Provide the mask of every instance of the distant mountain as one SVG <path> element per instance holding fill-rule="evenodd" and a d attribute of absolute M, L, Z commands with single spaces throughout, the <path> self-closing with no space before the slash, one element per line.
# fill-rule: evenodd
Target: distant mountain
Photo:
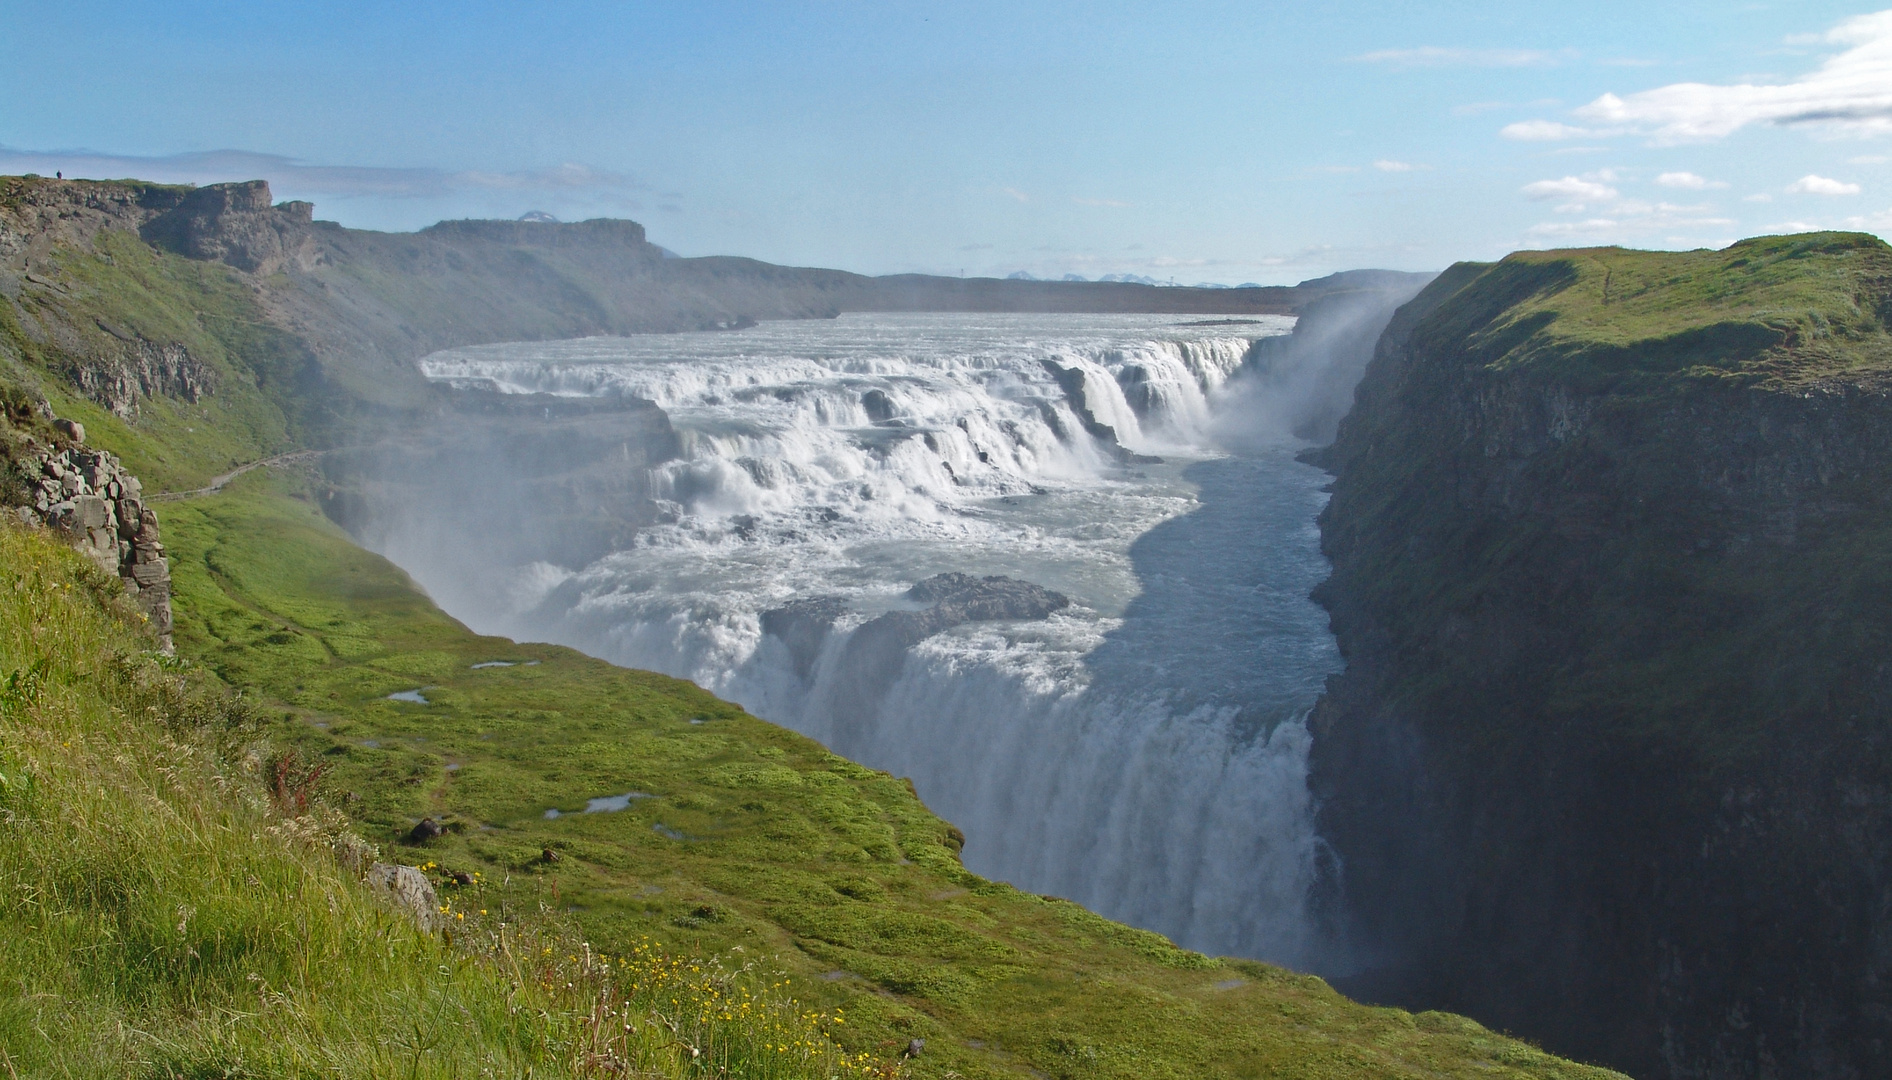
<path fill-rule="evenodd" d="M 1385 289 L 1415 276 L 1386 271 L 1352 271 L 1292 287 L 1191 289 L 1128 276 L 1098 281 L 1040 281 L 1022 271 L 1005 280 L 911 274 L 871 277 L 836 270 L 790 267 L 730 256 L 680 258 L 649 242 L 640 223 L 612 218 L 561 224 L 539 211 L 521 220 L 448 220 L 413 233 L 376 233 L 314 220 L 310 202 L 274 203 L 263 181 L 190 188 L 138 183 L 16 179 L 7 188 L 23 229 L 52 229 L 81 243 L 111 230 L 130 230 L 154 246 L 195 259 L 221 262 L 247 275 L 279 327 L 289 332 L 342 399 L 404 409 L 425 400 L 428 391 L 412 361 L 439 349 L 492 342 L 737 328 L 764 319 L 828 318 L 859 311 L 1098 312 L 1225 315 L 1290 314 L 1324 294 Z"/>

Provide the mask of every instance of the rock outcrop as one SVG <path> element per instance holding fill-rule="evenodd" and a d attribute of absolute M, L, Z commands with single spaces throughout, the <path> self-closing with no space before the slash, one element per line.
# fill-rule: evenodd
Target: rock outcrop
<path fill-rule="evenodd" d="M 32 481 L 28 504 L 17 509 L 21 521 L 45 526 L 65 536 L 105 572 L 118 576 L 151 625 L 164 652 L 172 651 L 171 579 L 155 513 L 144 503 L 141 481 L 124 470 L 114 454 L 85 448 L 76 442 L 62 448 L 48 447 L 25 457 L 26 472 L 38 474 Z M 83 438 L 83 427 L 67 422 L 63 432 Z"/>
<path fill-rule="evenodd" d="M 124 420 L 136 419 L 142 402 L 161 395 L 194 404 L 215 390 L 218 381 L 216 371 L 191 355 L 185 346 L 176 342 L 158 343 L 128 336 L 121 349 L 99 352 L 84 363 L 68 364 L 65 373 L 69 382 L 90 398 Z"/>
<path fill-rule="evenodd" d="M 833 597 L 815 597 L 794 600 L 780 608 L 762 612 L 759 624 L 764 635 L 775 637 L 788 649 L 793 669 L 804 681 L 811 676 L 822 646 L 834 624 L 849 611 L 845 600 Z"/>
<path fill-rule="evenodd" d="M 928 605 L 924 610 L 886 612 L 857 626 L 849 633 L 836 661 L 828 701 L 845 732 L 869 723 L 874 710 L 898 678 L 909 649 L 928 637 L 970 622 L 1042 619 L 1070 605 L 1068 597 L 1037 585 L 1001 576 L 980 577 L 954 572 L 929 577 L 912 587 L 904 598 Z M 762 630 L 787 647 L 796 672 L 805 679 L 811 676 L 832 629 L 848 612 L 847 604 L 835 597 L 801 599 L 761 615 Z"/>
<path fill-rule="evenodd" d="M 424 930 L 432 931 L 440 928 L 442 920 L 437 892 L 423 872 L 417 867 L 376 862 L 368 868 L 364 880 L 371 891 L 395 908 L 412 916 Z"/>
<path fill-rule="evenodd" d="M 1527 253 L 1493 266 L 1455 266 L 1393 319 L 1324 464 L 1338 474 L 1321 529 L 1334 574 L 1318 591 L 1348 663 L 1313 713 L 1312 781 L 1360 969 L 1339 985 L 1369 999 L 1464 1012 L 1567 1053 L 1652 1078 L 1862 1077 L 1892 1073 L 1892 626 L 1892 335 L 1892 250 L 1870 236 L 1821 234 L 1744 242 L 1725 251 L 1666 255 L 1619 251 Z"/>
<path fill-rule="evenodd" d="M 1056 381 L 1085 430 L 1124 464 L 1158 464 L 1163 459 L 1154 456 L 1138 454 L 1123 446 L 1114 427 L 1098 420 L 1091 407 L 1085 372 L 1080 368 L 1064 365 L 1048 358 L 1041 361 L 1044 368 Z"/>
<path fill-rule="evenodd" d="M 840 664 L 844 681 L 879 696 L 897 675 L 906 650 L 928 637 L 968 622 L 1042 619 L 1070 604 L 1067 597 L 1036 585 L 1000 576 L 977 577 L 961 573 L 947 573 L 923 580 L 907 592 L 907 599 L 932 605 L 921 611 L 896 611 L 882 614 L 854 630 Z"/>
<path fill-rule="evenodd" d="M 222 262 L 246 273 L 268 275 L 294 264 L 305 270 L 316 264 L 312 203 L 295 201 L 273 204 L 268 184 L 261 180 L 213 185 L 186 191 L 172 207 L 143 224 L 139 232 L 146 241 L 196 259 Z"/>

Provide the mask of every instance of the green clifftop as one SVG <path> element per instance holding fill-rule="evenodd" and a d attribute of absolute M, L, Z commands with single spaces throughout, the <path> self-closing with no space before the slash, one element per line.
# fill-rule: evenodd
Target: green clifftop
<path fill-rule="evenodd" d="M 1462 351 L 1466 361 L 1498 371 L 1520 371 L 1612 393 L 1654 388 L 1675 379 L 1727 379 L 1738 385 L 1786 389 L 1835 380 L 1877 379 L 1892 365 L 1892 340 L 1886 329 L 1888 295 L 1892 295 L 1892 248 L 1867 233 L 1820 233 L 1745 240 L 1718 251 L 1655 253 L 1615 248 L 1518 253 L 1491 267 L 1456 267 L 1451 277 L 1464 285 L 1424 331 L 1429 338 Z"/>
<path fill-rule="evenodd" d="M 1348 664 L 1316 709 L 1313 778 L 1364 970 L 1343 985 L 1374 999 L 1460 1010 L 1644 1077 L 1872 1076 L 1888 1070 L 1888 875 L 1892 873 L 1892 689 L 1884 659 L 1892 639 L 1892 338 L 1892 250 L 1871 236 L 1829 233 L 1749 240 L 1720 251 L 1657 253 L 1611 249 L 1520 253 L 1495 264 L 1454 266 L 1395 317 L 1323 462 L 1338 474 L 1321 528 L 1335 572 L 1320 591 Z"/>

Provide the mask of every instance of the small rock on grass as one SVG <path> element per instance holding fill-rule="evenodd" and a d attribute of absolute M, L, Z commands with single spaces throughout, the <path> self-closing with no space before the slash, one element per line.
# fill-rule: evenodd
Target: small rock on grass
<path fill-rule="evenodd" d="M 365 877 L 368 886 L 401 909 L 413 915 L 423 928 L 430 931 L 438 927 L 440 911 L 437 894 L 424 874 L 416 867 L 389 864 L 377 862 L 371 865 Z"/>

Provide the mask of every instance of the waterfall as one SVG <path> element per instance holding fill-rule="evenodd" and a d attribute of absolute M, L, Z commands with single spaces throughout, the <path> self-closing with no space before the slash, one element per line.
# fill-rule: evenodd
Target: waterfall
<path fill-rule="evenodd" d="M 1322 949 L 1305 910 L 1317 849 L 1305 776 L 1308 735 L 1301 720 L 1339 659 L 1308 591 L 1326 574 L 1314 526 L 1325 476 L 1294 461 L 1291 438 L 1231 458 L 1213 443 L 1220 394 L 1259 337 L 1286 332 L 1292 320 L 1268 319 L 1242 335 L 1148 316 L 871 316 L 815 323 L 775 323 L 733 333 L 485 346 L 435 354 L 422 363 L 430 379 L 516 394 L 633 395 L 657 402 L 676 429 L 682 452 L 646 477 L 660 513 L 628 546 L 585 565 L 482 566 L 390 509 L 368 537 L 477 630 L 569 644 L 614 661 L 688 678 L 868 765 L 911 777 L 928 805 L 966 832 L 968 867 L 1169 935 L 1186 946 L 1309 967 Z M 1073 603 L 1044 620 L 966 623 L 926 637 L 865 678 L 847 651 L 859 628 L 880 614 L 921 607 L 904 594 L 916 581 L 947 571 L 1016 578 L 1064 593 Z M 797 601 L 823 600 L 834 617 L 813 646 L 763 632 L 764 614 Z"/>

